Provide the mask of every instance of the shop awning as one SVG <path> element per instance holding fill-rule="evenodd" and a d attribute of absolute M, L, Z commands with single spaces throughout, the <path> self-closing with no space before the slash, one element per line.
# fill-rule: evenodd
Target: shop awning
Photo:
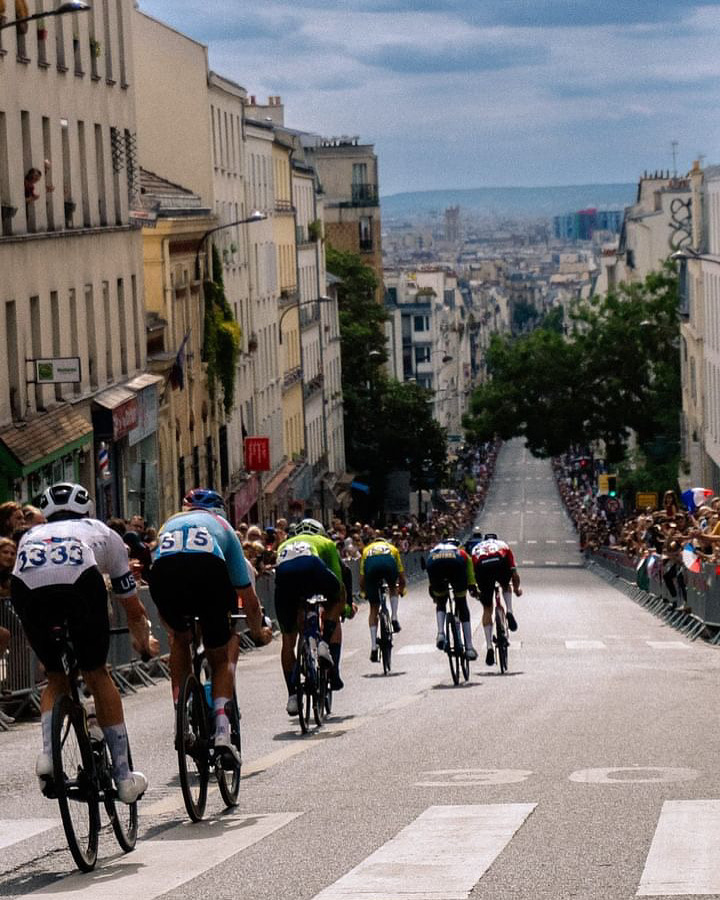
<path fill-rule="evenodd" d="M 0 457 L 15 477 L 22 477 L 91 442 L 94 426 L 78 411 L 72 407 L 63 407 L 41 415 L 28 422 L 17 423 L 0 430 Z"/>
<path fill-rule="evenodd" d="M 135 399 L 136 393 L 125 386 L 116 386 L 97 394 L 92 398 L 92 402 L 108 410 L 112 410 L 131 400 Z"/>
<path fill-rule="evenodd" d="M 270 495 L 274 494 L 277 490 L 288 478 L 295 468 L 295 463 L 291 461 L 284 464 L 282 468 L 277 472 L 263 488 L 263 493 Z"/>

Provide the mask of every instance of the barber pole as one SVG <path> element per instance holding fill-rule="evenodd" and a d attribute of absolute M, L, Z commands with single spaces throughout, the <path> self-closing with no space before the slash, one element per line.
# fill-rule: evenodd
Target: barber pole
<path fill-rule="evenodd" d="M 99 476 L 101 480 L 108 480 L 111 476 L 108 451 L 106 443 L 101 443 L 98 453 L 98 464 Z"/>

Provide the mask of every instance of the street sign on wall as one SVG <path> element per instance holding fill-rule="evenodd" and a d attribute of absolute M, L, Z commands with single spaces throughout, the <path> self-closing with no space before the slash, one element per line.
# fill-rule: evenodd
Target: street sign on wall
<path fill-rule="evenodd" d="M 79 357 L 70 357 L 68 358 L 48 358 L 29 360 L 33 365 L 35 383 L 40 384 L 50 384 L 77 383 L 81 382 L 81 363 Z"/>

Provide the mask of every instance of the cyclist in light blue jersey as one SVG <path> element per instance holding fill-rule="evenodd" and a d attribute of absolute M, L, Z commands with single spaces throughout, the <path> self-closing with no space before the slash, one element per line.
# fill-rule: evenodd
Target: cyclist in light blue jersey
<path fill-rule="evenodd" d="M 184 498 L 182 512 L 171 517 L 161 528 L 149 579 L 151 594 L 169 630 L 170 638 L 170 669 L 174 704 L 177 703 L 180 687 L 191 666 L 190 648 L 192 633 L 189 626 L 191 618 L 198 617 L 212 674 L 213 705 L 215 712 L 215 748 L 238 764 L 237 752 L 230 741 L 230 724 L 226 709 L 232 697 L 234 678 L 230 644 L 234 629 L 230 616 L 237 611 L 238 598 L 242 603 L 252 638 L 259 645 L 271 641 L 272 630 L 264 626 L 261 607 L 251 581 L 241 544 L 231 526 L 224 517 L 224 503 L 221 496 L 212 490 L 194 489 Z"/>

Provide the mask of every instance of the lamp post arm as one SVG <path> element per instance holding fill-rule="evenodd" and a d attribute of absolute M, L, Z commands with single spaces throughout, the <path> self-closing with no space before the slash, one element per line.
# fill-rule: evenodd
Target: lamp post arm
<path fill-rule="evenodd" d="M 77 2 L 71 5 L 67 3 L 62 5 L 54 10 L 50 10 L 34 14 L 2 24 L 0 24 L 0 30 L 12 27 L 39 19 L 62 15 L 70 13 L 89 11 L 90 5 Z"/>
<path fill-rule="evenodd" d="M 333 298 L 328 297 L 326 298 L 321 297 L 313 299 L 302 301 L 301 302 L 287 307 L 282 313 L 278 321 L 278 341 L 282 346 L 282 322 L 286 315 L 290 312 L 298 309 L 302 306 L 318 303 L 324 303 L 333 302 Z"/>
<path fill-rule="evenodd" d="M 207 238 L 211 235 L 221 230 L 228 228 L 250 223 L 264 220 L 268 216 L 258 213 L 243 219 L 216 226 L 206 231 L 201 237 L 198 242 L 195 258 L 195 267 L 196 279 L 200 279 L 199 259 L 201 251 Z"/>

